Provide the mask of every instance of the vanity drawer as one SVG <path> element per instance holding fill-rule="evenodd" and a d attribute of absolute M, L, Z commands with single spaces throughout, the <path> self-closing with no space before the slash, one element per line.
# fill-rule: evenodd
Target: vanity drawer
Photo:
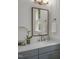
<path fill-rule="evenodd" d="M 34 56 L 38 55 L 38 49 L 34 49 L 36 50 L 32 50 L 19 53 L 18 57 L 25 57 Z"/>
<path fill-rule="evenodd" d="M 55 45 L 42 48 L 39 48 L 39 54 L 41 54 L 52 51 L 59 51 L 60 49 L 60 45 L 58 44 L 59 45 Z"/>

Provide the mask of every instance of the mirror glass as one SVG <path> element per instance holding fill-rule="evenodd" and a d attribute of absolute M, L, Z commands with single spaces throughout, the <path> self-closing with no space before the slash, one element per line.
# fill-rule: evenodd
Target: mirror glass
<path fill-rule="evenodd" d="M 32 35 L 35 36 L 44 35 L 48 35 L 48 27 L 49 29 L 48 24 L 48 19 L 49 21 L 48 16 L 48 10 L 44 9 L 38 8 L 33 7 L 32 10 Z"/>

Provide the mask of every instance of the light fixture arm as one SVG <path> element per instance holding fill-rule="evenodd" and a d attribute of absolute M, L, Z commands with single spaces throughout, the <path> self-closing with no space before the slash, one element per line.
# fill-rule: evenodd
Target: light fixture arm
<path fill-rule="evenodd" d="M 41 5 L 46 4 L 48 4 L 48 1 L 45 2 L 44 0 L 33 0 L 36 2 Z"/>

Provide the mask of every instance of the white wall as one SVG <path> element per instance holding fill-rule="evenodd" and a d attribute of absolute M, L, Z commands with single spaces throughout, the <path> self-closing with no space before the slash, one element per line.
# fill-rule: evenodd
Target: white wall
<path fill-rule="evenodd" d="M 19 15 L 18 20 L 18 26 L 20 27 L 24 27 L 29 29 L 27 30 L 31 30 L 31 8 L 33 7 L 37 7 L 47 9 L 49 9 L 49 13 L 50 25 L 50 36 L 51 38 L 55 37 L 59 38 L 59 0 L 57 0 L 57 3 L 56 0 L 49 0 L 49 4 L 47 5 L 40 5 L 33 2 L 33 0 L 18 0 L 18 17 Z M 57 32 L 53 34 L 51 31 L 51 25 L 53 21 L 54 17 L 56 17 L 57 21 Z M 25 35 L 26 30 L 22 29 L 21 28 L 21 31 L 19 27 L 19 32 L 23 31 L 22 32 L 21 36 L 20 34 L 19 36 L 19 40 L 22 39 L 26 39 L 22 37 L 25 37 L 26 33 Z"/>
<path fill-rule="evenodd" d="M 50 37 L 54 39 L 60 39 L 60 0 L 50 0 L 52 5 L 48 8 L 51 8 L 49 9 L 50 13 L 50 32 L 49 30 L 50 34 Z M 52 32 L 52 23 L 54 22 L 54 18 L 56 18 L 56 32 Z"/>

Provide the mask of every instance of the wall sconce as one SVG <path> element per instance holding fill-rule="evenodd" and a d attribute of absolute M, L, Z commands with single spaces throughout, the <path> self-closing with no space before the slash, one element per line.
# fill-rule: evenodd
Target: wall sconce
<path fill-rule="evenodd" d="M 35 2 L 41 5 L 46 4 L 48 4 L 48 0 L 34 0 Z"/>

